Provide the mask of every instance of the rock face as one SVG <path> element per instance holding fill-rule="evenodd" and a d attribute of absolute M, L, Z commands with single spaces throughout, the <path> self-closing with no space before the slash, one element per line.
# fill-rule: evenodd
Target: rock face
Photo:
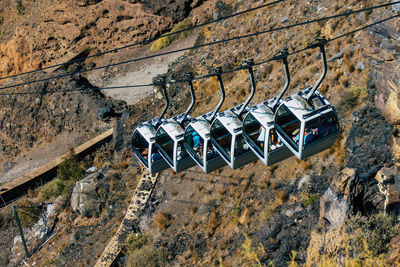
<path fill-rule="evenodd" d="M 0 44 L 0 77 L 25 71 L 58 62 L 74 50 L 78 53 L 88 48 L 103 51 L 119 47 L 153 37 L 171 26 L 172 19 L 144 11 L 141 4 L 136 1 L 112 0 L 85 0 L 69 2 L 59 0 L 51 1 L 45 1 L 30 3 L 25 0 L 23 4 L 25 9 L 22 14 L 16 14 L 11 1 L 4 1 L 4 5 L 9 2 L 9 7 L 4 6 L 3 12 L 10 12 L 4 15 L 3 28 L 15 26 L 10 25 L 16 16 L 19 22 L 5 42 Z M 174 6 L 190 11 L 190 1 L 179 1 L 183 2 L 189 2 L 189 6 L 177 4 Z M 30 16 L 25 16 L 30 12 L 36 12 Z M 157 3 L 159 1 L 143 1 Z"/>
<path fill-rule="evenodd" d="M 142 0 L 131 0 L 128 2 L 138 2 L 142 4 L 145 8 L 145 9 L 154 14 L 166 17 L 172 18 L 176 22 L 182 20 L 188 16 L 192 9 L 198 6 L 206 1 L 203 0 L 180 0 L 172 1 Z"/>
<path fill-rule="evenodd" d="M 390 137 L 394 127 L 388 123 L 383 115 L 374 107 L 367 106 L 353 114 L 354 121 L 353 126 L 346 141 L 346 149 L 350 154 L 347 165 L 351 168 L 357 168 L 359 177 L 361 181 L 366 181 L 369 179 L 373 178 L 380 168 L 382 168 L 385 163 L 391 162 L 392 158 L 390 141 Z"/>
<path fill-rule="evenodd" d="M 103 173 L 98 172 L 90 175 L 80 181 L 77 182 L 73 190 L 71 198 L 71 206 L 73 210 L 78 212 L 80 215 L 90 217 L 90 216 L 99 215 L 99 214 L 104 206 L 109 190 L 108 185 L 105 185 L 98 181 L 104 177 Z"/>
<path fill-rule="evenodd" d="M 385 198 L 384 207 L 384 211 L 390 213 L 392 212 L 399 215 L 400 209 L 400 171 L 398 166 L 394 165 L 389 167 L 385 167 L 378 171 L 375 178 L 378 182 L 377 187 L 378 185 L 379 191 Z"/>

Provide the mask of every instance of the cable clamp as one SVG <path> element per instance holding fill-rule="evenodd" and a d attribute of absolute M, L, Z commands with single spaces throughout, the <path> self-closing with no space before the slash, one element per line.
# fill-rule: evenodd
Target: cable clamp
<path fill-rule="evenodd" d="M 278 50 L 274 55 L 272 58 L 272 60 L 279 60 L 287 57 L 288 55 L 288 48 L 286 47 L 285 46 L 282 50 Z"/>
<path fill-rule="evenodd" d="M 320 47 L 324 46 L 327 42 L 327 40 L 323 37 L 318 37 L 314 40 L 313 40 L 307 48 L 313 48 Z"/>

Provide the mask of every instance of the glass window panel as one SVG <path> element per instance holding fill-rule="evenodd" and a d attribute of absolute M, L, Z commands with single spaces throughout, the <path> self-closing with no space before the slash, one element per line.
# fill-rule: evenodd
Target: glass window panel
<path fill-rule="evenodd" d="M 149 151 L 148 152 L 149 145 L 147 141 L 145 139 L 139 132 L 135 132 L 133 136 L 132 143 L 133 148 L 136 152 L 137 155 L 142 158 L 143 163 L 147 164 L 145 165 L 147 166 L 148 159 L 148 155 Z"/>
<path fill-rule="evenodd" d="M 184 147 L 190 147 L 187 149 L 190 149 L 189 152 L 190 153 L 197 158 L 198 161 L 202 164 L 203 164 L 202 154 L 203 152 L 204 143 L 204 139 L 196 132 L 192 126 L 189 126 L 185 134 L 184 142 L 188 145 Z"/>
<path fill-rule="evenodd" d="M 244 122 L 244 134 L 251 140 L 250 144 L 255 148 L 263 155 L 264 155 L 263 149 L 265 140 L 265 134 L 266 130 L 254 117 L 251 113 L 249 113 L 246 118 Z"/>
<path fill-rule="evenodd" d="M 284 138 L 288 141 L 291 146 L 297 150 L 298 150 L 298 144 L 300 137 L 300 130 L 301 122 L 297 118 L 285 105 L 281 105 L 279 109 L 278 110 L 276 117 L 276 125 L 283 131 L 285 135 Z"/>
<path fill-rule="evenodd" d="M 231 150 L 231 146 L 232 136 L 229 132 L 222 124 L 219 120 L 216 120 L 213 124 L 211 129 L 212 137 L 217 144 L 218 144 L 220 148 L 222 153 L 224 154 L 227 159 L 230 159 Z"/>
<path fill-rule="evenodd" d="M 275 129 L 273 128 L 271 128 L 269 134 L 269 150 L 270 152 L 283 146 L 283 144 Z"/>
<path fill-rule="evenodd" d="M 307 145 L 317 140 L 335 133 L 338 131 L 338 124 L 337 119 L 334 113 L 330 112 L 330 113 L 322 115 L 317 118 L 307 122 L 306 124 L 305 131 L 305 135 L 304 144 Z"/>
<path fill-rule="evenodd" d="M 174 144 L 174 140 L 169 136 L 163 128 L 160 128 L 159 132 L 157 135 L 156 140 L 157 144 L 161 147 L 162 151 L 171 163 L 173 162 Z"/>
<path fill-rule="evenodd" d="M 235 145 L 234 155 L 235 157 L 240 155 L 248 151 L 249 150 L 249 146 L 248 145 L 245 141 L 241 133 L 240 135 L 236 136 Z"/>
<path fill-rule="evenodd" d="M 206 159 L 207 161 L 215 158 L 219 156 L 218 152 L 217 151 L 213 145 L 212 146 L 211 142 L 208 142 L 207 148 L 207 152 Z"/>

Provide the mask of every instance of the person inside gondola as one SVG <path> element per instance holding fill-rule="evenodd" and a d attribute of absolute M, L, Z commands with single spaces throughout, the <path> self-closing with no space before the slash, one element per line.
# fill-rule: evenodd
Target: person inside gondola
<path fill-rule="evenodd" d="M 260 147 L 263 148 L 264 146 L 265 139 L 265 135 L 266 129 L 262 126 L 260 126 L 259 131 L 259 135 L 257 139 L 257 143 L 258 142 Z"/>
<path fill-rule="evenodd" d="M 304 145 L 308 144 L 313 141 L 314 136 L 312 130 L 311 132 L 310 128 L 306 128 L 305 131 L 304 135 L 304 139 L 303 143 Z M 291 134 L 295 135 L 295 136 L 291 138 L 298 144 L 299 140 L 299 129 L 297 129 Z"/>
<path fill-rule="evenodd" d="M 201 142 L 201 138 L 196 131 L 193 131 L 192 134 L 193 146 L 193 150 L 197 153 L 200 158 L 201 156 L 201 149 L 202 151 L 201 147 L 202 143 Z"/>
<path fill-rule="evenodd" d="M 282 145 L 280 137 L 278 136 L 275 130 L 276 129 L 271 129 L 270 136 L 271 147 L 270 145 L 271 150 L 275 150 L 277 148 L 281 147 Z"/>
<path fill-rule="evenodd" d="M 314 134 L 313 133 L 317 130 L 312 129 L 315 131 L 312 131 L 308 128 L 305 129 L 304 140 L 304 145 L 308 144 L 312 142 L 314 137 Z"/>

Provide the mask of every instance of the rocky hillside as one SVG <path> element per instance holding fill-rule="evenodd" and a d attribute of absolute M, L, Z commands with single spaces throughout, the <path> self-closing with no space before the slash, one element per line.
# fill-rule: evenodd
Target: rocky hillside
<path fill-rule="evenodd" d="M 340 136 L 332 148 L 300 162 L 293 157 L 271 167 L 256 162 L 234 171 L 226 167 L 208 175 L 196 168 L 177 174 L 167 171 L 162 173 L 151 199 L 136 225 L 117 264 L 121 266 L 248 266 L 327 265 L 331 266 L 375 263 L 379 265 L 392 265 L 399 260 L 399 244 L 398 219 L 400 191 L 400 101 L 399 19 L 395 19 L 328 44 L 326 48 L 328 57 L 328 74 L 319 90 L 337 107 L 341 128 Z M 73 258 L 83 265 L 93 265 L 115 229 L 128 200 L 128 193 L 134 186 L 134 181 L 142 171 L 130 150 L 130 135 L 136 124 L 157 114 L 162 101 L 155 96 L 146 99 L 132 107 L 114 104 L 125 112 L 117 121 L 117 150 L 99 153 L 91 163 L 96 163 L 102 174 L 98 176 L 95 211 L 83 214 L 78 208 L 69 208 L 69 198 L 64 199 L 65 208 L 58 213 L 60 223 L 55 225 L 57 236 L 32 258 L 32 264 L 66 266 Z M 179 78 L 189 70 L 199 75 L 206 74 L 211 67 L 220 65 L 225 70 L 238 66 L 243 59 L 253 58 L 257 63 L 266 59 L 286 45 L 291 51 L 306 47 L 314 38 L 322 35 L 331 38 L 398 12 L 398 6 L 300 27 L 191 51 L 170 66 L 168 78 Z M 288 24 L 374 5 L 385 1 L 288 1 L 206 27 L 197 40 L 198 44 L 219 40 Z M 309 50 L 288 58 L 292 79 L 289 94 L 315 82 L 321 70 L 321 65 L 317 50 Z M 257 92 L 252 103 L 257 103 L 276 95 L 284 80 L 282 66 L 278 62 L 256 66 Z M 222 109 L 226 109 L 245 100 L 249 86 L 247 73 L 240 71 L 223 76 L 228 97 Z M 198 115 L 212 109 L 218 101 L 216 80 L 209 79 L 196 82 L 197 103 L 193 113 Z M 186 6 L 204 8 L 203 2 L 176 1 L 179 7 L 165 6 L 146 1 L 143 5 L 144 10 L 175 22 L 187 15 Z M 205 17 L 218 17 L 220 12 L 236 12 L 264 3 L 239 0 L 216 3 Z M 189 96 L 183 85 L 169 87 L 173 107 L 167 115 L 177 114 L 185 109 Z M 40 112 L 50 112 L 51 95 L 45 95 L 46 104 Z M 82 94 L 79 99 L 97 99 L 98 95 Z M 107 1 L 89 2 L 89 7 L 105 5 Z M 193 22 L 202 13 L 192 13 Z M 125 5 L 140 5 L 135 1 L 128 1 Z M 82 81 L 80 77 L 67 83 Z M 16 253 L 7 255 L 14 260 Z M 86 122 L 81 118 L 83 130 Z"/>

